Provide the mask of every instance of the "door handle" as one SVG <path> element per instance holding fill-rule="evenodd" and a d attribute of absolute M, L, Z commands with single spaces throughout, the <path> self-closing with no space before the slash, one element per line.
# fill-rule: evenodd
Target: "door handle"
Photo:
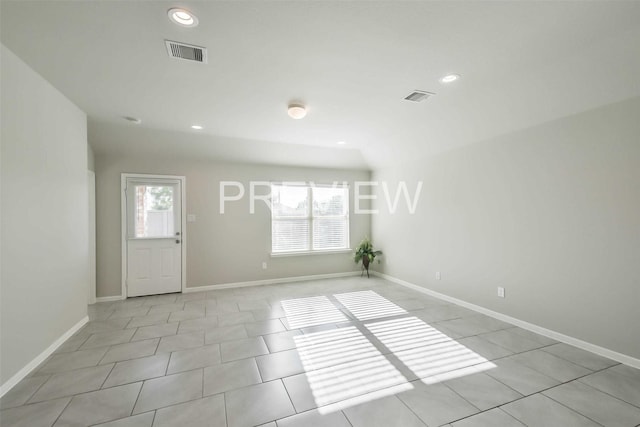
<path fill-rule="evenodd" d="M 179 244 L 180 242 L 180 240 L 178 239 L 176 239 L 176 244 Z"/>

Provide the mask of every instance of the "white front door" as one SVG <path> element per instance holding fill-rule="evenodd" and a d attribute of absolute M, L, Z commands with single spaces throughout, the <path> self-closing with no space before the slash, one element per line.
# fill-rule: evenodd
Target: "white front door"
<path fill-rule="evenodd" d="M 126 284 L 128 297 L 176 292 L 180 292 L 182 287 L 182 205 L 182 183 L 181 179 L 136 177 L 126 177 L 125 196 L 126 206 Z"/>

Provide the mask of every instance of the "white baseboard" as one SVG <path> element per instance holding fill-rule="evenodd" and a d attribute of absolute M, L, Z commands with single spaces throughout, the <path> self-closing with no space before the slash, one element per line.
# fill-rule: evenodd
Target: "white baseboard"
<path fill-rule="evenodd" d="M 225 283 L 224 284 L 187 287 L 183 289 L 182 293 L 187 293 L 207 291 L 234 288 L 287 283 L 302 281 L 308 281 L 344 277 L 360 275 L 360 271 L 352 271 L 350 272 L 332 273 L 291 277 L 268 279 L 252 281 Z M 123 300 L 127 298 L 121 295 L 116 296 L 100 297 L 96 298 L 96 303 Z"/>
<path fill-rule="evenodd" d="M 122 300 L 126 299 L 126 297 L 118 295 L 118 296 L 98 297 L 97 297 L 95 302 L 98 303 L 104 302 L 108 302 Z"/>
<path fill-rule="evenodd" d="M 61 345 L 76 332 L 89 321 L 88 315 L 85 317 L 68 330 L 39 355 L 25 366 L 12 377 L 0 386 L 0 397 L 4 396 L 9 391 L 18 383 L 28 375 L 31 371 L 37 367 Z"/>
<path fill-rule="evenodd" d="M 235 288 L 275 284 L 317 280 L 354 276 L 359 275 L 361 271 L 353 271 L 347 272 L 301 276 L 280 278 L 242 282 L 237 282 L 214 285 L 209 285 L 185 288 L 182 292 L 187 293 Z"/>
<path fill-rule="evenodd" d="M 442 294 L 426 288 L 383 273 L 376 272 L 372 272 L 372 274 L 389 281 L 417 291 L 458 305 L 528 330 L 599 355 L 636 368 L 640 368 L 640 359 L 635 358 L 582 340 L 506 315 L 459 299 Z"/>

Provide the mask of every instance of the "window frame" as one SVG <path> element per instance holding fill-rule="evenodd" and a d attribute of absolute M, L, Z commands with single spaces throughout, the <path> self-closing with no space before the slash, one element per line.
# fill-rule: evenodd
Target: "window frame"
<path fill-rule="evenodd" d="M 308 255 L 346 253 L 351 252 L 350 241 L 350 189 L 349 184 L 345 182 L 338 184 L 318 184 L 311 182 L 271 182 L 271 193 L 273 196 L 273 187 L 304 187 L 307 192 L 307 198 L 308 202 L 305 216 L 292 217 L 278 216 L 274 215 L 274 211 L 273 206 L 270 207 L 271 221 L 271 257 L 278 257 Z M 289 220 L 305 220 L 308 224 L 308 248 L 303 250 L 279 251 L 274 251 L 273 226 L 275 221 L 286 221 Z M 329 249 L 314 249 L 314 218 L 333 219 L 343 219 L 346 225 L 345 240 L 345 247 Z M 346 192 L 345 214 L 341 215 L 315 215 L 313 207 L 314 200 L 313 193 L 313 188 L 326 188 L 341 189 Z M 270 197 L 271 204 L 274 198 Z"/>

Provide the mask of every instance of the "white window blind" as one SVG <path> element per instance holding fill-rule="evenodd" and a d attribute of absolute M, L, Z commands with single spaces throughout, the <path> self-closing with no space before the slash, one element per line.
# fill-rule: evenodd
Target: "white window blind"
<path fill-rule="evenodd" d="M 349 192 L 347 186 L 286 185 L 274 184 L 271 189 L 272 237 L 272 253 L 318 252 L 345 249 L 349 249 Z"/>

